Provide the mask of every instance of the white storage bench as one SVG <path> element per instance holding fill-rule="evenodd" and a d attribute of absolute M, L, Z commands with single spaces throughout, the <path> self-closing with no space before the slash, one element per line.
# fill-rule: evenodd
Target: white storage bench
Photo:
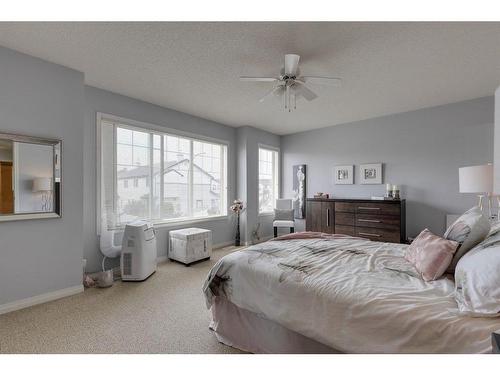
<path fill-rule="evenodd" d="M 197 228 L 185 228 L 187 229 L 174 230 L 169 232 L 169 244 L 168 255 L 169 259 L 177 261 L 188 265 L 197 261 L 209 259 L 212 251 L 212 232 L 209 230 Z"/>

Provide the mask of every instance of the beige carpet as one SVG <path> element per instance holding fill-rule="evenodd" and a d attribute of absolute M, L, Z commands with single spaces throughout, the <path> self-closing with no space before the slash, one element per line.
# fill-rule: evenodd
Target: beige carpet
<path fill-rule="evenodd" d="M 208 328 L 210 314 L 206 307 L 201 289 L 205 276 L 218 259 L 234 250 L 234 246 L 214 251 L 211 260 L 186 267 L 180 264 L 168 261 L 159 265 L 157 272 L 144 282 L 138 283 L 116 282 L 114 286 L 108 289 L 91 288 L 80 294 L 0 316 L 0 353 L 227 353 L 239 353 L 239 351 L 219 343 Z"/>

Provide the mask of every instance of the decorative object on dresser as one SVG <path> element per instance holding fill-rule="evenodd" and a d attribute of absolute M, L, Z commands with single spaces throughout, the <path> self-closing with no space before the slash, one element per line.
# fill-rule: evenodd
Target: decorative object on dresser
<path fill-rule="evenodd" d="M 353 175 L 354 167 L 353 165 L 345 165 L 343 166 L 336 166 L 335 169 L 334 183 L 337 184 L 352 184 L 354 183 L 354 179 Z"/>
<path fill-rule="evenodd" d="M 484 213 L 483 199 L 486 195 L 488 202 L 488 213 L 489 217 L 492 217 L 492 204 L 493 182 L 493 165 L 490 164 L 483 165 L 471 166 L 459 168 L 459 189 L 460 193 L 473 193 L 478 194 L 479 200 L 478 205 Z"/>
<path fill-rule="evenodd" d="M 320 198 L 327 199 L 329 198 L 329 194 L 327 193 L 317 192 L 319 193 L 314 194 L 314 198 Z"/>
<path fill-rule="evenodd" d="M 392 192 L 392 185 L 389 183 L 387 183 L 386 186 L 386 191 L 385 198 L 391 198 L 393 197 Z"/>
<path fill-rule="evenodd" d="M 303 219 L 305 218 L 306 202 L 306 165 L 304 164 L 293 166 L 293 189 L 294 199 L 293 204 L 294 214 L 294 218 Z"/>
<path fill-rule="evenodd" d="M 400 199 L 400 193 L 399 186 L 397 185 L 393 185 L 392 188 L 392 198 L 397 200 Z"/>
<path fill-rule="evenodd" d="M 360 184 L 382 184 L 382 163 L 373 163 L 369 164 L 360 164 Z"/>
<path fill-rule="evenodd" d="M 277 199 L 276 202 L 275 217 L 273 223 L 274 237 L 277 237 L 278 228 L 289 228 L 291 234 L 294 232 L 295 225 L 294 218 L 294 213 L 292 207 L 292 199 Z"/>
<path fill-rule="evenodd" d="M 376 241 L 400 243 L 405 243 L 406 239 L 406 221 L 405 200 L 387 200 L 375 202 L 369 199 L 339 199 L 307 198 L 306 221 L 306 230 L 310 231 L 330 233 L 344 234 L 366 238 Z"/>

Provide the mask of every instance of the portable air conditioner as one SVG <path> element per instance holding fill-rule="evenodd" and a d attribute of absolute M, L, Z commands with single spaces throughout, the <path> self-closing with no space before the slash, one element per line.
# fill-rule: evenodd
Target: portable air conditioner
<path fill-rule="evenodd" d="M 156 271 L 156 256 L 157 252 L 155 232 L 151 223 L 144 221 L 136 221 L 126 225 L 123 237 L 121 256 L 121 273 L 123 281 L 143 281 Z"/>

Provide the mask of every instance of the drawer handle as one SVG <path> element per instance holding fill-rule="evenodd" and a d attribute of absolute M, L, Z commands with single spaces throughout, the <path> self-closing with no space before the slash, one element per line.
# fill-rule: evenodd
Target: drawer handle
<path fill-rule="evenodd" d="M 380 210 L 380 207 L 358 207 L 358 209 L 363 210 Z"/>
<path fill-rule="evenodd" d="M 381 220 L 365 219 L 358 219 L 359 222 L 368 222 L 375 223 L 379 223 L 383 222 Z"/>
<path fill-rule="evenodd" d="M 378 234 L 368 233 L 359 232 L 358 234 L 360 235 L 367 236 L 377 237 L 381 237 L 382 236 Z"/>
<path fill-rule="evenodd" d="M 329 227 L 330 225 L 330 210 L 328 207 L 326 211 L 327 216 L 326 219 L 327 225 L 325 226 Z"/>

